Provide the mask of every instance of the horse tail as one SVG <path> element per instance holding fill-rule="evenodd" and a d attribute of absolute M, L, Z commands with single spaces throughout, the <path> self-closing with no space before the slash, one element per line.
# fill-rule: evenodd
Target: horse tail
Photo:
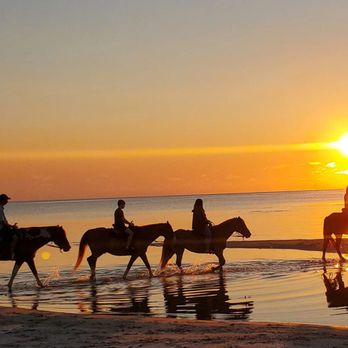
<path fill-rule="evenodd" d="M 175 243 L 175 234 L 174 237 L 171 239 L 165 239 L 163 243 L 162 254 L 160 264 L 161 262 L 161 269 L 163 269 L 166 265 L 171 257 L 173 256 L 175 252 L 173 249 L 173 243 Z"/>
<path fill-rule="evenodd" d="M 80 265 L 84 255 L 85 251 L 86 248 L 88 244 L 88 240 L 87 233 L 85 233 L 81 239 L 79 247 L 79 252 L 78 257 L 76 263 L 74 267 L 74 270 L 75 272 Z"/>

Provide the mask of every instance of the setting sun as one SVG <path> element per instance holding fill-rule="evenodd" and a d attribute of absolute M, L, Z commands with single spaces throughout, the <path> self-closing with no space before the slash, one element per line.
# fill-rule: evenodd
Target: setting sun
<path fill-rule="evenodd" d="M 50 257 L 50 253 L 46 251 L 45 251 L 41 253 L 41 258 L 44 260 L 48 260 Z"/>
<path fill-rule="evenodd" d="M 345 133 L 338 141 L 333 143 L 333 147 L 341 152 L 343 155 L 348 156 L 348 133 Z"/>

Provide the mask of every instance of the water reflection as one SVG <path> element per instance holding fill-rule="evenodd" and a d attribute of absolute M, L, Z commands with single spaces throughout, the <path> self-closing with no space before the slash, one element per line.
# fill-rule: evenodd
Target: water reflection
<path fill-rule="evenodd" d="M 325 293 L 328 305 L 328 307 L 347 307 L 348 311 L 348 287 L 345 286 L 342 275 L 342 267 L 338 267 L 337 271 L 334 273 L 328 273 L 324 267 L 323 277 L 323 281 L 326 289 L 326 293 Z"/>
<path fill-rule="evenodd" d="M 29 307 L 33 310 L 37 310 L 39 306 L 40 296 L 40 288 L 36 288 L 33 293 L 28 294 L 24 296 L 22 295 L 16 295 L 12 292 L 8 292 L 8 297 L 10 301 L 12 308 L 20 308 L 22 303 L 31 303 L 31 307 Z"/>
<path fill-rule="evenodd" d="M 230 300 L 225 284 L 225 279 L 222 273 L 217 276 L 213 275 L 204 278 L 198 277 L 190 277 L 189 281 L 186 277 L 180 276 L 162 279 L 164 297 L 167 317 L 189 317 L 193 316 L 197 319 L 205 320 L 209 320 L 217 318 L 228 320 L 244 320 L 248 319 L 253 309 L 253 301 L 242 299 L 244 300 L 234 302 Z"/>
<path fill-rule="evenodd" d="M 129 282 L 111 283 L 99 283 L 83 284 L 84 288 L 80 286 L 76 293 L 79 299 L 77 305 L 80 312 L 89 313 L 130 314 L 135 314 L 163 316 L 164 313 L 169 317 L 194 318 L 206 320 L 218 319 L 233 320 L 248 320 L 253 310 L 253 301 L 244 298 L 232 301 L 227 291 L 225 276 L 220 274 L 186 276 L 180 275 L 150 279 L 140 279 Z"/>
<path fill-rule="evenodd" d="M 115 286 L 111 284 L 98 284 L 94 282 L 87 285 L 89 288 L 89 292 L 83 291 L 81 288 L 76 292 L 79 299 L 78 304 L 79 311 L 83 313 L 106 313 L 129 314 L 139 313 L 146 314 L 152 314 L 149 305 L 149 290 L 151 286 L 151 282 L 148 278 L 147 280 L 140 280 L 136 282 L 122 283 L 116 288 L 111 288 Z"/>

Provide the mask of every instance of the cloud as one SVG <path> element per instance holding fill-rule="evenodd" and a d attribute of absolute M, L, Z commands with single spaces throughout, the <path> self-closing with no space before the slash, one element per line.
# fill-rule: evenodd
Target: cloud
<path fill-rule="evenodd" d="M 344 170 L 336 172 L 335 173 L 335 174 L 340 175 L 348 175 L 348 170 Z"/>

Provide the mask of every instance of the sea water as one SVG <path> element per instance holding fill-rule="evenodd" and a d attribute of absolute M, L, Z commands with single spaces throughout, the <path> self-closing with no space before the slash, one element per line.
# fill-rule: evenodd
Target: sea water
<path fill-rule="evenodd" d="M 0 306 L 11 306 L 67 312 L 82 313 L 134 314 L 205 319 L 276 321 L 301 322 L 324 324 L 345 325 L 348 319 L 345 300 L 337 305 L 337 297 L 346 297 L 342 281 L 339 289 L 337 279 L 346 280 L 346 265 L 337 265 L 333 257 L 325 269 L 321 263 L 319 252 L 281 250 L 225 249 L 226 266 L 223 274 L 212 273 L 211 269 L 216 261 L 215 255 L 195 254 L 186 251 L 183 259 L 185 271 L 181 274 L 173 264 L 169 265 L 163 274 L 157 272 L 155 278 L 149 279 L 146 269 L 139 260 L 129 274 L 129 281 L 122 280 L 122 275 L 129 258 L 105 255 L 98 259 L 96 283 L 92 284 L 88 281 L 89 271 L 85 258 L 78 273 L 71 272 L 77 256 L 79 239 L 87 229 L 103 226 L 111 227 L 115 208 L 120 197 L 103 199 L 33 202 L 11 202 L 5 207 L 8 219 L 12 223 L 17 222 L 21 227 L 55 225 L 63 225 L 73 249 L 66 254 L 47 246 L 39 250 L 35 259 L 40 275 L 47 286 L 43 289 L 36 289 L 35 281 L 27 267 L 23 266 L 15 281 L 12 294 L 7 293 L 6 285 L 13 262 L 0 262 Z M 252 234 L 251 240 L 278 239 L 321 238 L 323 218 L 333 211 L 340 211 L 343 203 L 343 190 L 306 191 L 182 196 L 126 198 L 125 216 L 139 225 L 170 221 L 174 229 L 190 228 L 192 216 L 191 211 L 196 198 L 202 198 L 208 218 L 216 224 L 239 215 L 244 219 Z M 148 251 L 148 257 L 153 270 L 157 268 L 161 253 L 161 247 L 151 246 Z"/>

